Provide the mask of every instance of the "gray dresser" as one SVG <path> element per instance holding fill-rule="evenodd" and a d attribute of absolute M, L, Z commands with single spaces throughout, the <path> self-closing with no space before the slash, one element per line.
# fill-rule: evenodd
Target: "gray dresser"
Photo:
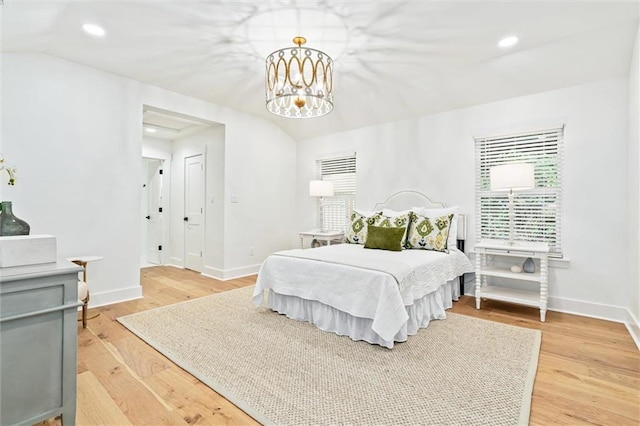
<path fill-rule="evenodd" d="M 77 295 L 79 266 L 67 261 L 57 262 L 0 269 L 0 425 L 30 425 L 62 414 L 63 425 L 74 425 L 76 413 L 77 345 L 77 308 L 80 304 Z"/>

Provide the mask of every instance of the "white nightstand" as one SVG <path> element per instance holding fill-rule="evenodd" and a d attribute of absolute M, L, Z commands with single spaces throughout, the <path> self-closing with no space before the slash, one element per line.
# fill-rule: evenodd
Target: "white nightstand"
<path fill-rule="evenodd" d="M 539 308 L 541 321 L 545 322 L 548 294 L 548 258 L 549 248 L 547 244 L 543 243 L 515 242 L 512 246 L 505 241 L 497 240 L 483 240 L 475 245 L 476 281 L 475 295 L 476 301 L 476 308 L 480 309 L 481 299 L 483 298 L 515 303 Z M 516 274 L 510 270 L 510 266 L 500 267 L 489 265 L 486 256 L 513 257 L 520 259 L 515 263 L 522 264 L 526 258 L 538 259 L 539 265 L 534 273 L 521 272 Z M 538 291 L 528 291 L 487 285 L 487 277 L 494 277 L 533 282 L 539 285 Z"/>
<path fill-rule="evenodd" d="M 299 232 L 300 240 L 300 248 L 304 248 L 304 239 L 307 238 L 318 241 L 326 241 L 328 245 L 337 240 L 342 241 L 344 237 L 344 233 L 340 231 L 328 231 L 324 232 L 320 231 L 306 231 L 302 232 Z"/>

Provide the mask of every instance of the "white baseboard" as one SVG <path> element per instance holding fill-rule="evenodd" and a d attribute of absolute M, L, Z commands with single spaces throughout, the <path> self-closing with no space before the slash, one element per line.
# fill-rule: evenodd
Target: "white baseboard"
<path fill-rule="evenodd" d="M 550 296 L 548 299 L 548 310 L 553 311 L 606 320 L 615 322 L 628 324 L 630 313 L 626 308 L 615 306 L 564 298 Z M 475 285 L 470 288 L 465 288 L 465 295 L 474 297 Z M 636 327 L 638 323 L 636 320 Z"/>
<path fill-rule="evenodd" d="M 89 308 L 91 308 L 113 304 L 142 298 L 143 297 L 142 288 L 139 284 L 128 288 L 99 293 L 90 292 Z"/>
<path fill-rule="evenodd" d="M 174 266 L 174 265 L 181 268 L 184 268 L 184 263 L 182 258 L 170 257 L 169 260 L 169 265 Z"/>
<path fill-rule="evenodd" d="M 635 343 L 640 351 L 640 322 L 633 314 L 629 309 L 626 310 L 627 316 L 625 324 Z"/>
<path fill-rule="evenodd" d="M 220 269 L 204 266 L 203 271 L 200 273 L 204 276 L 215 279 L 220 280 L 224 280 L 224 271 Z"/>
<path fill-rule="evenodd" d="M 613 322 L 624 323 L 627 318 L 627 312 L 626 308 L 615 306 L 577 300 L 573 299 L 554 297 L 550 296 L 548 300 L 548 309 L 554 311 L 613 321 Z"/>
<path fill-rule="evenodd" d="M 172 263 L 168 263 L 170 264 L 163 265 L 166 266 L 173 267 L 179 269 L 186 269 L 183 266 L 174 264 Z"/>
<path fill-rule="evenodd" d="M 243 267 L 224 270 L 212 267 L 204 266 L 201 275 L 218 280 L 223 281 L 234 279 L 257 274 L 260 268 L 261 264 L 256 264 Z M 169 264 L 166 266 L 174 267 L 180 269 L 185 269 L 184 267 L 177 265 L 173 264 Z"/>
<path fill-rule="evenodd" d="M 224 271 L 224 276 L 223 280 L 228 280 L 254 275 L 258 273 L 262 264 L 256 264 L 254 265 L 249 265 L 244 267 L 229 269 Z"/>
<path fill-rule="evenodd" d="M 204 271 L 202 273 L 203 276 L 205 276 L 223 281 L 234 279 L 257 274 L 262 264 L 256 264 L 243 267 L 229 269 L 223 270 L 218 269 L 209 267 L 204 267 Z"/>

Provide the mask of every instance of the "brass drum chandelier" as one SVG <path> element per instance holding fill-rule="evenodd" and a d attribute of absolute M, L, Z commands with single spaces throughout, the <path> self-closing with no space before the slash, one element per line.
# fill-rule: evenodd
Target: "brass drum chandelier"
<path fill-rule="evenodd" d="M 297 46 L 277 50 L 266 57 L 266 107 L 270 112 L 279 116 L 290 118 L 306 118 L 319 117 L 327 114 L 333 110 L 333 60 L 323 52 L 302 46 L 306 43 L 305 37 L 296 37 L 292 40 Z"/>

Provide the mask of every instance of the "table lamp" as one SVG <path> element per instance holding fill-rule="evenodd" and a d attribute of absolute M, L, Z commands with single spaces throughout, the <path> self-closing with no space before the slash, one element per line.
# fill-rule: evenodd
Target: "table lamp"
<path fill-rule="evenodd" d="M 504 164 L 490 168 L 490 181 L 491 191 L 509 191 L 509 236 L 508 245 L 514 245 L 514 220 L 515 216 L 514 209 L 514 191 L 535 188 L 534 165 L 529 163 L 512 163 L 510 164 Z"/>
<path fill-rule="evenodd" d="M 320 212 L 321 214 L 320 221 L 322 225 L 322 232 L 327 232 L 324 228 L 323 205 L 323 197 L 328 196 L 334 196 L 334 185 L 332 181 L 312 180 L 309 184 L 309 195 L 313 197 L 320 197 Z"/>

